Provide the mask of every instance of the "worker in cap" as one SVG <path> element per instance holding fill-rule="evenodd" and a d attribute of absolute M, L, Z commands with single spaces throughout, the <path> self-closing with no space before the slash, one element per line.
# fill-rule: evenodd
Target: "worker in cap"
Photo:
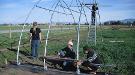
<path fill-rule="evenodd" d="M 68 41 L 67 46 L 59 51 L 58 54 L 60 57 L 61 58 L 71 59 L 75 59 L 76 58 L 76 54 L 74 50 L 73 49 L 73 44 L 72 39 Z M 63 70 L 69 71 L 70 70 L 74 68 L 72 68 L 73 66 L 73 62 L 69 61 L 64 61 L 62 65 Z"/>
<path fill-rule="evenodd" d="M 72 45 L 73 47 L 73 43 L 72 40 L 69 40 L 67 46 L 69 48 L 72 50 L 73 50 Z"/>

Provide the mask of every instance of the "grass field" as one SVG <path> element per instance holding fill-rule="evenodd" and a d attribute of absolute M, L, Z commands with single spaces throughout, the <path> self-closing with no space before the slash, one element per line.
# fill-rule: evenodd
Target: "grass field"
<path fill-rule="evenodd" d="M 1 25 L 0 28 L 0 30 L 11 30 L 9 29 L 14 30 L 19 30 L 23 28 L 23 25 L 5 25 L 7 26 Z M 67 28 L 71 27 L 71 28 L 76 26 L 74 25 L 63 25 L 65 26 L 61 25 L 57 25 L 59 26 L 53 25 L 52 24 L 51 28 Z M 42 29 L 44 29 L 48 28 L 48 25 L 39 25 L 38 27 Z M 33 26 L 30 25 L 25 25 L 25 29 L 29 29 Z"/>
<path fill-rule="evenodd" d="M 97 32 L 97 45 L 98 46 L 94 47 L 96 51 L 99 55 L 102 60 L 103 64 L 114 64 L 116 65 L 115 69 L 114 67 L 105 67 L 101 68 L 101 71 L 105 71 L 110 72 L 108 71 L 120 73 L 123 75 L 134 75 L 135 73 L 135 35 L 135 29 L 133 28 L 123 28 L 113 29 L 110 27 L 105 27 L 101 30 L 100 27 Z M 58 51 L 64 47 L 66 46 L 67 42 L 69 39 L 73 39 L 74 46 L 73 46 L 76 51 L 77 35 L 75 34 L 77 34 L 75 30 L 54 30 L 50 32 L 48 44 L 47 50 L 47 54 L 48 56 L 57 54 L 56 51 Z M 12 46 L 17 46 L 20 33 L 19 33 L 15 32 L 17 33 L 12 33 L 12 39 L 9 38 L 9 34 L 8 33 L 0 35 L 0 48 L 1 50 L 5 48 L 10 48 L 12 43 Z M 15 60 L 16 58 L 16 53 L 12 51 L 8 50 L 6 51 L 1 51 L 0 54 L 0 65 L 3 65 L 6 58 L 9 62 L 9 60 Z M 80 58 L 83 59 L 84 57 L 84 55 L 82 51 L 82 47 L 87 44 L 87 28 L 83 28 L 80 32 Z M 25 32 L 22 39 L 21 45 L 24 45 L 21 47 L 21 51 L 23 51 L 29 54 L 30 52 L 30 45 L 28 36 L 28 32 Z M 48 31 L 42 31 L 42 34 L 43 42 L 40 46 L 39 53 L 40 56 L 43 56 L 44 48 L 44 44 L 46 33 Z M 103 41 L 102 43 L 101 38 L 102 40 L 101 35 L 102 32 Z M 118 41 L 124 41 L 122 42 L 116 42 Z M 111 41 L 116 41 L 114 42 L 109 42 Z M 73 28 L 73 26 L 70 27 Z M 15 29 L 14 27 L 13 29 Z M 6 27 L 5 28 L 6 30 Z"/>

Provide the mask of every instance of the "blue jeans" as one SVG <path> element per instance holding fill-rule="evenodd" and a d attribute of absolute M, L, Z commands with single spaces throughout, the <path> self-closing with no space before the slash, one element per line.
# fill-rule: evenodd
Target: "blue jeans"
<path fill-rule="evenodd" d="M 40 44 L 40 40 L 32 40 L 31 43 L 31 54 L 34 59 L 36 57 L 37 59 L 38 55 L 38 49 Z"/>

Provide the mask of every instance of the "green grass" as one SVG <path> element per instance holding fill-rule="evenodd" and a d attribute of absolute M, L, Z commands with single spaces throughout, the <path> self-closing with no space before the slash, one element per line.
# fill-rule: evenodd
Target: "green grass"
<path fill-rule="evenodd" d="M 23 27 L 23 25 L 5 25 L 7 26 L 1 25 L 0 28 L 0 30 L 11 30 L 9 29 L 14 30 L 21 30 Z M 53 26 L 52 24 L 51 28 L 72 28 L 76 26 L 73 25 L 69 25 L 71 26 L 67 25 L 65 25 Z M 48 27 L 48 25 L 38 25 L 39 28 L 43 29 L 47 29 Z M 30 25 L 27 25 L 23 28 L 25 29 L 29 29 L 33 26 Z M 82 25 L 82 27 L 83 27 L 83 26 Z"/>
<path fill-rule="evenodd" d="M 117 68 L 113 69 L 113 71 L 121 73 L 125 75 L 130 75 L 135 74 L 134 69 L 135 71 L 135 63 L 134 65 L 135 61 L 134 59 L 135 55 L 134 57 L 135 51 L 134 52 L 135 48 L 135 39 L 134 39 L 135 37 L 134 32 L 135 34 L 135 30 L 130 30 L 132 29 L 126 30 L 112 30 L 106 29 L 108 30 L 104 30 L 103 33 L 104 43 L 100 44 L 100 42 L 97 46 L 97 50 L 99 50 L 98 52 L 101 56 L 103 60 L 104 63 L 115 64 L 117 64 Z M 120 41 L 124 41 L 124 43 L 112 43 L 108 41 L 113 41 L 111 40 Z"/>
<path fill-rule="evenodd" d="M 129 29 L 131 28 L 125 29 L 113 30 L 110 28 L 104 28 L 102 32 L 101 30 L 99 29 L 97 32 L 97 45 L 98 46 L 94 47 L 102 60 L 103 64 L 114 64 L 116 65 L 115 69 L 114 67 L 105 67 L 100 69 L 101 71 L 105 71 L 110 72 L 108 71 L 114 72 L 121 73 L 119 74 L 126 75 L 134 75 L 135 73 L 135 37 L 135 29 Z M 47 56 L 48 54 L 50 56 L 58 54 L 55 52 L 58 51 L 66 46 L 68 40 L 72 38 L 74 43 L 74 49 L 76 50 L 77 37 L 76 33 L 77 34 L 75 30 L 54 30 L 50 32 L 48 43 L 47 52 Z M 80 58 L 83 59 L 84 53 L 83 55 L 82 49 L 85 44 L 87 44 L 87 29 L 82 29 L 80 32 Z M 16 54 L 15 52 L 7 51 L 5 52 L 1 52 L 0 55 L 0 62 L 1 64 L 5 63 L 3 61 L 6 57 L 8 60 L 12 60 L 15 59 Z M 18 44 L 18 41 L 20 33 L 15 33 L 11 34 L 13 35 L 11 42 L 16 42 L 12 45 L 15 46 Z M 28 33 L 24 33 L 21 44 L 29 44 Z M 11 40 L 8 38 L 9 34 L 3 34 L 1 35 L 0 36 L 0 42 L 6 40 Z M 26 45 L 19 50 L 30 53 L 30 45 Z M 40 47 L 39 52 L 40 55 L 43 55 L 44 51 L 44 46 L 45 40 L 43 40 L 43 42 Z M 3 43 L 2 42 L 3 46 L 0 46 L 0 48 L 5 48 L 10 47 L 10 45 L 9 41 L 5 41 L 7 42 Z M 45 39 L 46 35 L 46 31 L 45 30 L 42 34 L 43 39 Z M 125 41 L 123 42 L 118 42 L 112 43 L 108 41 L 110 41 Z M 101 33 L 102 33 L 103 39 L 104 40 L 102 43 L 101 38 Z"/>

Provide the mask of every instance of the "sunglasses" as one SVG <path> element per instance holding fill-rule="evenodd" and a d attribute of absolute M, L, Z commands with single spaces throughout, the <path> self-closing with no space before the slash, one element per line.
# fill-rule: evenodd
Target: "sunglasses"
<path fill-rule="evenodd" d="M 74 45 L 67 44 L 70 45 L 72 47 Z"/>

